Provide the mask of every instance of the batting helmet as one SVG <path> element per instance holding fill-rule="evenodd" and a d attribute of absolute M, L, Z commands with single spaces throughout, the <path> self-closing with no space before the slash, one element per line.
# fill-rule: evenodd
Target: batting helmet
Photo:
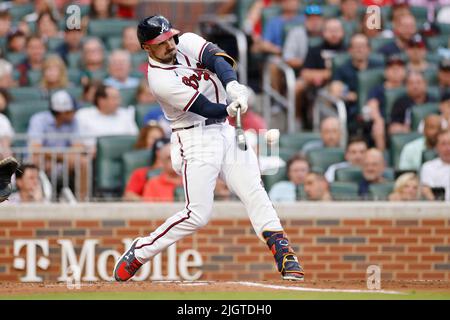
<path fill-rule="evenodd" d="M 168 19 L 160 15 L 156 15 L 145 18 L 139 22 L 137 29 L 137 36 L 142 48 L 143 44 L 157 44 L 162 42 L 172 37 L 174 37 L 175 42 L 178 44 L 178 35 L 180 31 L 172 28 L 172 26 Z"/>

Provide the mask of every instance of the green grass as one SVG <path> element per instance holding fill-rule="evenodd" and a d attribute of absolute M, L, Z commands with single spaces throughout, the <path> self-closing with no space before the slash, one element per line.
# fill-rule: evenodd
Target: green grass
<path fill-rule="evenodd" d="M 0 300 L 129 300 L 230 300 L 376 300 L 380 299 L 391 300 L 420 300 L 424 299 L 437 300 L 450 300 L 450 292 L 408 292 L 402 295 L 398 295 L 378 293 L 343 293 L 303 292 L 277 292 L 273 293 L 263 292 L 210 292 L 206 293 L 196 292 L 79 292 L 75 291 L 68 293 L 22 294 L 4 295 L 0 295 Z"/>

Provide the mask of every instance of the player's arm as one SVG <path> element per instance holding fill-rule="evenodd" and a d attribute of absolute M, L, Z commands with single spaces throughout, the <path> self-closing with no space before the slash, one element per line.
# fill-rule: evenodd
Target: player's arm
<path fill-rule="evenodd" d="M 201 58 L 201 63 L 209 70 L 215 73 L 218 77 L 224 87 L 226 87 L 229 82 L 233 81 L 237 81 L 237 75 L 235 71 L 236 63 L 234 59 L 213 43 L 208 43 L 204 49 Z"/>
<path fill-rule="evenodd" d="M 238 103 L 234 102 L 227 106 L 228 105 L 218 103 L 214 103 L 207 99 L 203 94 L 199 94 L 195 101 L 192 104 L 188 111 L 192 112 L 207 118 L 218 118 L 216 119 L 224 118 L 228 116 L 234 117 L 237 112 L 237 104 Z"/>

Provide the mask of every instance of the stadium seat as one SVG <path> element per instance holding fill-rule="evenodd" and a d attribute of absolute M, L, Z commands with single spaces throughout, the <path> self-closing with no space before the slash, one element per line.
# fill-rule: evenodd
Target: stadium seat
<path fill-rule="evenodd" d="M 316 132 L 297 132 L 293 133 L 287 134 L 282 134 L 280 137 L 280 143 L 279 141 L 280 148 L 290 148 L 295 150 L 296 151 L 300 151 L 304 145 L 306 143 L 310 141 L 316 140 L 320 140 L 320 134 Z"/>
<path fill-rule="evenodd" d="M 323 38 L 321 37 L 311 37 L 309 38 L 308 39 L 308 45 L 310 48 L 318 46 L 322 44 L 323 42 Z"/>
<path fill-rule="evenodd" d="M 340 13 L 340 11 L 339 6 L 335 5 L 322 5 L 323 16 L 327 18 L 336 17 L 338 17 Z"/>
<path fill-rule="evenodd" d="M 393 43 L 393 39 L 391 38 L 375 37 L 370 40 L 370 44 L 371 46 L 372 52 L 376 52 L 377 51 L 384 46 L 389 43 Z"/>
<path fill-rule="evenodd" d="M 134 170 L 141 167 L 145 167 L 150 165 L 150 158 L 153 151 L 145 149 L 147 150 L 135 150 L 124 153 L 122 157 L 123 167 L 123 185 L 125 186 L 131 175 Z"/>
<path fill-rule="evenodd" d="M 91 78 L 97 80 L 103 81 L 104 79 L 108 77 L 108 72 L 107 74 L 106 70 L 99 70 L 91 72 L 90 71 Z"/>
<path fill-rule="evenodd" d="M 47 42 L 47 46 L 48 50 L 53 52 L 54 51 L 64 43 L 64 39 L 62 38 L 49 38 Z"/>
<path fill-rule="evenodd" d="M 132 68 L 134 69 L 138 68 L 141 64 L 148 61 L 148 55 L 146 52 L 142 51 L 142 52 L 132 54 L 131 57 Z"/>
<path fill-rule="evenodd" d="M 21 63 L 25 60 L 26 56 L 25 52 L 17 52 L 15 53 L 8 53 L 6 56 L 6 60 L 10 62 L 12 65 L 16 66 Z"/>
<path fill-rule="evenodd" d="M 427 69 L 423 74 L 429 86 L 437 86 L 438 84 L 438 72 L 434 69 L 430 68 L 432 69 Z"/>
<path fill-rule="evenodd" d="M 299 200 L 306 200 L 307 198 L 306 194 L 304 190 L 304 186 L 302 183 L 301 185 L 297 185 L 297 190 L 296 199 Z"/>
<path fill-rule="evenodd" d="M 45 99 L 45 96 L 43 92 L 39 88 L 35 87 L 17 87 L 13 88 L 9 88 L 8 91 L 11 96 L 11 97 L 14 102 L 27 101 L 32 101 L 41 100 Z"/>
<path fill-rule="evenodd" d="M 278 156 L 286 162 L 296 153 L 299 151 L 291 148 L 279 148 L 278 152 L 279 152 Z M 268 149 L 270 153 L 270 151 L 275 151 L 273 150 Z"/>
<path fill-rule="evenodd" d="M 374 200 L 388 200 L 388 198 L 389 194 L 393 192 L 394 186 L 394 182 L 384 182 L 386 183 L 371 184 L 369 187 L 369 194 L 371 199 Z"/>
<path fill-rule="evenodd" d="M 336 163 L 344 161 L 344 156 L 345 150 L 342 148 L 320 148 L 322 149 L 317 149 L 309 151 L 306 156 L 311 166 L 312 171 L 320 173 L 324 173 L 330 165 Z"/>
<path fill-rule="evenodd" d="M 365 70 L 358 73 L 358 103 L 361 109 L 367 101 L 370 90 L 379 84 L 382 84 L 384 80 L 384 70 L 380 68 L 381 69 L 375 69 Z"/>
<path fill-rule="evenodd" d="M 29 86 L 39 86 L 42 76 L 42 74 L 41 70 L 29 70 L 27 73 L 28 80 Z"/>
<path fill-rule="evenodd" d="M 95 186 L 96 194 L 99 195 L 111 194 L 117 196 L 121 196 L 123 185 L 123 175 L 124 173 L 123 168 L 122 155 L 129 151 L 131 151 L 136 140 L 136 136 L 128 135 L 122 136 L 107 136 L 98 138 L 97 143 L 97 156 L 95 160 L 95 179 L 96 177 Z"/>
<path fill-rule="evenodd" d="M 78 52 L 74 52 L 76 53 L 70 53 L 67 55 L 68 65 L 69 68 L 77 68 L 79 69 L 81 65 L 80 66 L 81 58 L 81 54 Z"/>
<path fill-rule="evenodd" d="M 136 98 L 137 88 L 128 88 L 124 89 L 119 89 L 122 103 L 122 107 L 123 106 L 135 105 L 136 101 Z"/>
<path fill-rule="evenodd" d="M 393 165 L 394 169 L 398 169 L 398 166 L 401 152 L 405 144 L 422 136 L 420 133 L 416 132 L 412 132 L 408 133 L 405 133 L 390 135 L 390 148 L 391 162 Z"/>
<path fill-rule="evenodd" d="M 235 8 L 235 12 L 237 17 L 238 22 L 237 20 L 238 28 L 240 29 L 244 29 L 245 20 L 249 10 L 255 0 L 241 0 L 236 2 Z"/>
<path fill-rule="evenodd" d="M 34 7 L 33 3 L 26 3 L 28 4 L 16 5 L 16 4 L 12 6 L 8 10 L 11 16 L 13 21 L 19 21 L 26 15 L 27 15 L 34 12 Z"/>
<path fill-rule="evenodd" d="M 441 34 L 447 36 L 447 39 L 449 35 L 450 37 L 450 24 L 439 23 L 437 24 L 439 28 Z"/>
<path fill-rule="evenodd" d="M 423 151 L 422 156 L 422 163 L 424 163 L 428 161 L 432 160 L 438 157 L 438 155 L 435 149 L 430 149 L 432 150 L 427 150 Z"/>
<path fill-rule="evenodd" d="M 69 82 L 73 83 L 75 85 L 79 84 L 82 76 L 81 71 L 77 68 L 70 68 L 67 70 L 67 74 L 68 76 Z"/>
<path fill-rule="evenodd" d="M 106 43 L 107 47 L 110 51 L 112 51 L 116 49 L 120 49 L 122 45 L 122 37 L 116 36 L 111 36 L 106 39 Z"/>
<path fill-rule="evenodd" d="M 404 87 L 399 87 L 401 88 L 389 89 L 385 90 L 385 108 L 386 123 L 390 123 L 390 119 L 392 110 L 392 108 L 396 100 L 403 95 L 406 94 L 406 88 Z"/>
<path fill-rule="evenodd" d="M 28 101 L 13 102 L 8 105 L 7 113 L 6 113 L 16 133 L 26 133 L 28 128 L 29 121 L 33 114 L 42 111 L 48 110 L 48 101 L 44 100 L 30 100 Z"/>
<path fill-rule="evenodd" d="M 177 202 L 184 202 L 185 200 L 185 195 L 184 188 L 183 186 L 179 186 L 175 188 L 174 195 L 174 201 Z"/>
<path fill-rule="evenodd" d="M 88 34 L 92 36 L 103 38 L 105 41 L 109 37 L 114 36 L 118 37 L 122 35 L 123 29 L 129 26 L 134 26 L 135 24 L 134 20 L 116 19 L 99 19 L 97 20 L 90 20 L 88 27 Z"/>
<path fill-rule="evenodd" d="M 343 168 L 336 170 L 335 177 L 335 181 L 338 182 L 353 182 L 358 183 L 363 178 L 362 169 L 357 167 L 349 167 L 347 168 Z M 394 170 L 391 168 L 386 168 L 383 173 L 383 177 L 391 182 L 394 178 Z"/>
<path fill-rule="evenodd" d="M 145 125 L 144 120 L 144 119 L 148 112 L 149 112 L 153 109 L 160 108 L 159 104 L 155 103 L 156 104 L 144 105 L 137 105 L 135 108 L 135 119 L 137 124 L 139 128 L 141 128 Z"/>
<path fill-rule="evenodd" d="M 413 15 L 416 19 L 418 23 L 423 23 L 421 22 L 427 21 L 428 10 L 427 7 L 417 6 L 410 6 L 410 10 Z"/>
<path fill-rule="evenodd" d="M 279 181 L 288 180 L 286 171 L 286 167 L 281 167 L 276 174 L 270 175 L 262 175 L 261 177 L 264 184 L 264 188 L 265 188 L 267 192 L 269 192 L 273 185 Z"/>
<path fill-rule="evenodd" d="M 83 91 L 82 87 L 78 86 L 70 86 L 65 89 L 65 90 L 70 94 L 76 99 L 81 99 Z"/>
<path fill-rule="evenodd" d="M 344 201 L 353 200 L 357 200 L 359 199 L 358 192 L 358 185 L 357 183 L 347 182 L 333 182 L 329 184 L 330 188 L 330 191 L 332 195 L 333 200 Z"/>
<path fill-rule="evenodd" d="M 350 54 L 347 52 L 343 52 L 345 53 L 340 53 L 333 57 L 332 60 L 332 70 L 333 74 L 335 74 L 337 69 L 338 69 L 344 65 L 350 58 Z"/>
<path fill-rule="evenodd" d="M 429 38 L 426 38 L 427 43 L 430 50 L 430 51 L 435 52 L 439 47 L 448 48 L 449 46 L 449 36 L 445 34 L 444 34 L 442 35 L 441 35 Z"/>
<path fill-rule="evenodd" d="M 431 114 L 439 114 L 439 103 L 425 103 L 427 104 L 417 105 L 412 108 L 412 117 L 411 126 L 413 131 L 416 131 L 421 121 Z"/>
<path fill-rule="evenodd" d="M 357 182 L 361 181 L 362 177 L 363 177 L 361 168 L 357 167 L 350 167 L 346 168 L 343 168 L 336 170 L 335 175 L 335 181 L 338 182 L 353 182 L 357 183 Z"/>

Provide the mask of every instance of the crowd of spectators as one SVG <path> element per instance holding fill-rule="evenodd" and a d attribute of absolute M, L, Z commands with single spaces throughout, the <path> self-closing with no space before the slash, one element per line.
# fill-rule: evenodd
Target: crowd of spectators
<path fill-rule="evenodd" d="M 320 120 L 319 136 L 285 150 L 280 140 L 280 154 L 260 155 L 260 168 L 270 197 L 274 202 L 306 200 L 323 201 L 339 200 L 342 190 L 351 199 L 388 199 L 392 201 L 450 199 L 450 76 L 449 21 L 450 1 L 388 0 L 304 0 L 254 0 L 243 17 L 241 28 L 248 36 L 251 59 L 276 55 L 285 61 L 295 72 L 296 119 L 305 133 L 313 129 L 313 114 L 320 91 L 344 102 L 347 111 L 346 124 L 333 115 Z M 57 166 L 68 166 L 73 175 L 77 167 L 83 184 L 87 185 L 89 161 L 96 160 L 98 139 L 105 136 L 124 135 L 137 136 L 133 152 L 142 155 L 144 161 L 129 174 L 119 195 L 126 201 L 171 201 L 183 199 L 182 180 L 171 168 L 169 140 L 171 132 L 169 124 L 149 89 L 146 80 L 147 62 L 136 36 L 138 0 L 85 0 L 75 1 L 53 0 L 13 0 L 0 3 L 0 157 L 14 154 L 16 134 L 25 134 L 31 156 L 35 152 L 39 157 L 28 156 L 23 172 L 16 177 L 17 193 L 13 201 L 44 201 L 34 181 L 44 174 L 52 175 L 55 159 L 46 148 L 64 148 L 68 150 L 81 150 L 76 158 L 56 157 Z M 241 118 L 251 146 L 259 151 L 258 135 L 250 133 L 269 129 L 256 108 L 260 86 L 252 86 L 249 104 L 251 109 Z M 30 109 L 45 100 L 49 108 L 29 113 L 25 131 L 15 123 L 12 109 L 24 104 Z M 65 20 L 65 8 L 74 3 L 84 8 L 80 28 L 69 28 Z M 110 21 L 123 23 L 121 30 L 96 34 L 92 24 Z M 282 73 L 270 64 L 273 87 L 282 93 L 286 90 Z M 376 5 L 381 6 L 380 27 L 372 28 L 373 18 L 363 6 Z M 219 178 L 215 193 L 217 199 L 236 199 Z M 38 90 L 40 99 L 24 99 L 16 93 L 19 88 Z M 272 185 L 264 176 L 275 169 L 282 173 Z M 233 14 L 244 1 L 230 0 L 225 5 Z M 362 82 L 361 75 L 373 73 L 377 80 Z M 406 137 L 399 146 L 393 142 L 395 137 Z M 89 190 L 81 188 L 82 199 Z"/>

